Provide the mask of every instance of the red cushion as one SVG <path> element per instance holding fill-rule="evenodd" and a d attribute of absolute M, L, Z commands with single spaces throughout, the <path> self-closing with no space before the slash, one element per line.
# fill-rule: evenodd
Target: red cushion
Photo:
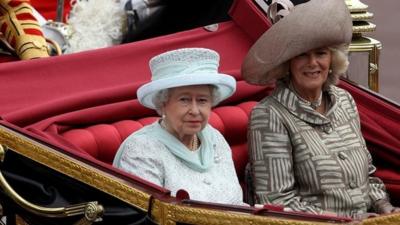
<path fill-rule="evenodd" d="M 92 156 L 104 162 L 111 164 L 115 154 L 119 146 L 125 138 L 135 131 L 155 121 L 158 117 L 146 117 L 135 120 L 124 120 L 108 124 L 99 124 L 90 126 L 85 128 L 71 129 L 61 134 L 66 139 L 78 148 L 86 152 Z M 251 110 L 257 101 L 249 101 L 233 106 L 225 106 L 214 108 L 210 118 L 209 123 L 222 133 L 231 147 L 236 170 L 240 181 L 243 181 L 245 168 L 248 160 L 247 151 L 247 126 Z"/>

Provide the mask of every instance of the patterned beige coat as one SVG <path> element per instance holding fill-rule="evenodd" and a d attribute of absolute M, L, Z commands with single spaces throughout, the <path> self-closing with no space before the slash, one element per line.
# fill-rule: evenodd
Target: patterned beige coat
<path fill-rule="evenodd" d="M 331 103 L 325 116 L 320 114 L 303 102 L 285 85 L 281 84 L 273 94 L 265 98 L 253 109 L 249 127 L 249 144 L 250 164 L 256 203 L 280 204 L 293 210 L 321 214 L 324 210 L 335 212 L 339 215 L 353 217 L 371 210 L 374 202 L 387 197 L 382 181 L 370 175 L 375 171 L 375 169 L 361 133 L 359 116 L 354 100 L 348 92 L 335 86 L 331 86 L 327 91 Z"/>

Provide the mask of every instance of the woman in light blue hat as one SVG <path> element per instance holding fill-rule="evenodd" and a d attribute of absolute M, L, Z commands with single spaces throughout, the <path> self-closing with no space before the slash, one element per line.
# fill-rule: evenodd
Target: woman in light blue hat
<path fill-rule="evenodd" d="M 215 51 L 202 48 L 184 48 L 163 53 L 151 59 L 149 64 L 152 74 L 152 81 L 139 88 L 137 93 L 140 103 L 149 108 L 154 109 L 160 114 L 161 119 L 149 125 L 130 135 L 121 145 L 114 160 L 113 165 L 124 170 L 170 190 L 174 197 L 179 189 L 187 191 L 191 199 L 195 200 L 231 204 L 242 204 L 242 191 L 237 178 L 229 145 L 219 132 L 208 124 L 208 120 L 212 107 L 233 94 L 236 87 L 236 81 L 232 76 L 218 73 L 219 55 Z"/>

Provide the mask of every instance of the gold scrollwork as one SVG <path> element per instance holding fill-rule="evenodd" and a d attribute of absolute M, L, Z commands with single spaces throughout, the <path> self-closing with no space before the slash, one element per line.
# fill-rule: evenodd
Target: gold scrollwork
<path fill-rule="evenodd" d="M 376 73 L 378 69 L 378 65 L 374 63 L 370 63 L 369 66 L 369 72 L 372 74 Z"/>
<path fill-rule="evenodd" d="M 327 223 L 311 221 L 304 221 L 273 217 L 259 216 L 246 213 L 235 212 L 200 208 L 196 208 L 187 206 L 172 204 L 165 204 L 161 203 L 164 210 L 164 219 L 161 224 L 168 225 L 174 225 L 178 222 L 183 223 L 203 225 L 223 225 L 227 224 L 234 225 L 250 224 L 255 225 L 260 225 L 264 224 L 273 225 L 318 225 L 329 224 L 327 221 Z"/>
<path fill-rule="evenodd" d="M 357 26 L 353 26 L 352 31 L 353 29 L 353 33 L 361 33 L 372 32 L 376 29 L 376 25 L 368 22 L 367 23 Z"/>
<path fill-rule="evenodd" d="M 0 144 L 8 147 L 10 151 L 13 151 L 54 170 L 66 175 L 113 196 L 123 201 L 140 208 L 146 212 L 150 195 L 128 185 L 118 178 L 73 158 L 59 152 L 44 145 L 27 138 L 5 127 L 0 127 Z"/>
<path fill-rule="evenodd" d="M 259 216 L 247 213 L 243 213 L 224 210 L 218 210 L 202 208 L 198 208 L 172 203 L 166 203 L 158 200 L 153 204 L 159 208 L 160 208 L 159 212 L 155 215 L 157 222 L 164 225 L 176 225 L 176 223 L 183 223 L 203 225 L 226 225 L 224 224 L 237 225 L 247 224 L 256 225 L 261 225 L 265 224 L 272 225 L 325 225 L 332 224 L 332 222 L 327 220 L 326 222 L 309 221 L 305 221 L 286 218 L 282 218 L 270 216 Z M 360 225 L 389 225 L 400 224 L 400 214 L 394 214 L 390 215 L 385 215 L 367 219 L 357 223 Z M 354 224 L 351 222 L 347 223 L 341 223 L 344 224 Z"/>
<path fill-rule="evenodd" d="M 85 212 L 85 218 L 89 221 L 97 221 L 103 215 L 104 209 L 101 205 L 95 204 L 98 202 L 90 202 L 90 203 L 86 205 Z"/>
<path fill-rule="evenodd" d="M 400 215 L 398 212 L 397 214 L 383 215 L 378 217 L 374 217 L 364 220 L 359 224 L 361 225 L 395 225 L 400 224 Z"/>
<path fill-rule="evenodd" d="M 373 14 L 373 13 L 368 12 L 364 12 L 362 13 L 352 13 L 351 16 L 353 21 L 363 21 L 367 20 L 372 19 L 374 15 Z"/>
<path fill-rule="evenodd" d="M 84 203 L 63 207 L 51 208 L 39 206 L 30 202 L 26 200 L 15 191 L 7 181 L 0 170 L 0 186 L 4 191 L 6 195 L 12 199 L 19 205 L 23 208 L 35 214 L 48 217 L 65 217 L 78 215 L 82 214 L 86 214 L 88 207 L 95 208 L 95 212 L 99 212 L 93 216 L 97 217 L 102 215 L 103 207 L 96 202 Z"/>

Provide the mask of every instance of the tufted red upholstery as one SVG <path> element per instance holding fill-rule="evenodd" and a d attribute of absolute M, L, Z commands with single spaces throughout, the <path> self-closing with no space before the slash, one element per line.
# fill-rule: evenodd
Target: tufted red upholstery
<path fill-rule="evenodd" d="M 98 124 L 87 127 L 69 130 L 61 134 L 66 139 L 80 149 L 86 152 L 97 159 L 110 164 L 112 163 L 114 156 L 119 146 L 125 138 L 133 132 L 154 121 L 159 117 L 145 117 L 135 120 L 123 120 L 108 124 Z M 209 120 L 210 124 L 222 133 L 231 147 L 236 170 L 240 181 L 243 183 L 245 167 L 248 160 L 247 149 L 247 126 L 251 110 L 257 101 L 247 101 L 234 106 L 223 106 L 214 108 Z"/>

